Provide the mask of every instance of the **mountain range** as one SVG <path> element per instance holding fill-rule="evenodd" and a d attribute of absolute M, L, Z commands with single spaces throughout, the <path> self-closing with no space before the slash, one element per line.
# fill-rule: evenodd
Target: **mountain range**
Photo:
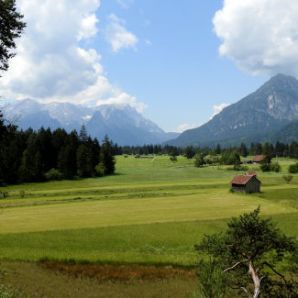
<path fill-rule="evenodd" d="M 38 102 L 27 98 L 26 100 L 9 102 L 2 107 L 5 118 L 15 124 L 21 129 L 26 129 L 31 128 L 36 130 L 42 127 L 54 129 L 59 128 L 63 128 L 67 131 L 75 130 L 79 131 L 82 125 L 85 125 L 88 133 L 92 136 L 102 140 L 106 134 L 116 143 L 120 145 L 132 145 L 159 144 L 174 138 L 179 134 L 165 132 L 153 122 L 145 118 L 133 108 L 129 106 L 111 105 L 104 105 L 92 108 L 81 105 L 77 105 L 70 103 L 59 103 L 59 102 L 44 104 Z"/>
<path fill-rule="evenodd" d="M 225 146 L 239 145 L 241 142 L 248 144 L 252 142 L 270 142 L 281 141 L 285 142 L 298 141 L 298 80 L 291 76 L 280 74 L 273 77 L 256 91 L 242 99 L 238 102 L 227 107 L 220 113 L 212 118 L 209 122 L 197 128 L 185 131 L 177 138 L 167 144 L 178 146 L 186 146 L 190 145 L 199 146 L 214 146 L 218 144 Z"/>
<path fill-rule="evenodd" d="M 287 142 L 298 141 L 298 80 L 291 76 L 280 74 L 273 77 L 256 91 L 237 102 L 227 107 L 205 124 L 197 128 L 186 131 L 179 135 L 175 133 L 167 133 L 150 120 L 146 119 L 131 106 L 105 105 L 94 107 L 89 107 L 67 103 L 42 103 L 29 99 L 21 101 L 9 101 L 2 109 L 6 118 L 16 124 L 21 129 L 47 127 L 52 129 L 63 128 L 68 131 L 79 130 L 84 123 L 90 136 L 101 139 L 107 134 L 116 144 L 125 145 L 165 144 L 183 147 L 190 145 L 195 146 L 214 146 L 218 144 L 225 146 L 233 146 L 241 143 L 264 142 Z"/>

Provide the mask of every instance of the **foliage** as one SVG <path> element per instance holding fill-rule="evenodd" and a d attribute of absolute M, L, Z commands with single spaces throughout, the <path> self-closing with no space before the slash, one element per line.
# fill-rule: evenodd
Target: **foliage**
<path fill-rule="evenodd" d="M 249 168 L 246 166 L 240 165 L 242 164 L 236 164 L 233 166 L 233 170 L 236 171 L 248 171 Z"/>
<path fill-rule="evenodd" d="M 289 166 L 288 172 L 294 174 L 294 173 L 298 173 L 298 162 Z"/>
<path fill-rule="evenodd" d="M 173 162 L 177 162 L 177 156 L 175 155 L 171 155 L 170 158 L 171 161 Z"/>
<path fill-rule="evenodd" d="M 277 162 L 272 162 L 270 165 L 270 170 L 277 173 L 280 172 L 281 168 L 279 163 Z"/>
<path fill-rule="evenodd" d="M 194 163 L 195 167 L 202 167 L 205 163 L 203 155 L 201 153 L 197 153 L 195 156 L 195 160 Z"/>
<path fill-rule="evenodd" d="M 231 219 L 228 224 L 228 228 L 225 233 L 211 235 L 205 236 L 200 244 L 196 246 L 197 250 L 208 254 L 220 263 L 228 277 L 228 282 L 231 287 L 239 289 L 239 293 L 244 291 L 248 296 L 250 291 L 254 292 L 254 297 L 259 297 L 260 293 L 263 292 L 263 297 L 274 297 L 272 296 L 267 296 L 268 292 L 273 292 L 277 288 L 285 295 L 280 297 L 292 297 L 292 290 L 287 287 L 288 284 L 285 276 L 277 271 L 278 265 L 282 263 L 288 255 L 295 255 L 297 252 L 297 244 L 295 240 L 286 236 L 279 231 L 270 219 L 262 219 L 260 216 L 260 210 L 259 208 L 250 213 L 241 215 L 240 217 Z"/>
<path fill-rule="evenodd" d="M 110 175 L 114 174 L 115 170 L 115 159 L 112 152 L 112 143 L 107 136 L 106 136 L 102 145 L 101 152 L 101 156 L 100 160 L 101 160 L 104 167 L 104 174 L 106 175 Z"/>
<path fill-rule="evenodd" d="M 101 161 L 95 168 L 96 175 L 97 177 L 101 177 L 105 175 L 105 168 L 103 163 Z"/>
<path fill-rule="evenodd" d="M 47 179 L 46 174 L 52 169 L 57 169 L 65 179 L 72 179 L 77 176 L 82 177 L 93 177 L 96 173 L 95 167 L 101 162 L 100 158 L 106 158 L 107 155 L 113 156 L 114 148 L 112 142 L 107 148 L 105 143 L 101 146 L 96 139 L 92 139 L 86 135 L 86 131 L 81 133 L 79 137 L 76 131 L 69 133 L 62 129 L 52 130 L 42 128 L 38 131 L 29 130 L 25 131 L 18 131 L 15 126 L 5 125 L 0 114 L 0 131 L 3 130 L 0 152 L 0 183 L 5 184 L 11 184 L 21 182 L 39 182 Z M 101 154 L 101 147 L 105 148 L 104 149 L 105 154 Z"/>
<path fill-rule="evenodd" d="M 22 22 L 23 16 L 17 12 L 16 8 L 16 4 L 15 0 L 0 0 L 0 70 L 4 71 L 8 69 L 8 60 L 14 56 L 13 50 L 14 50 L 16 46 L 16 41 L 15 43 L 16 38 L 20 37 L 22 33 L 26 23 Z"/>
<path fill-rule="evenodd" d="M 85 144 L 82 144 L 78 147 L 77 152 L 77 157 L 76 155 L 77 163 L 77 172 L 78 176 L 83 178 L 86 177 L 90 177 L 94 176 L 95 173 L 94 172 L 95 170 L 92 164 L 92 152 L 90 148 Z"/>
<path fill-rule="evenodd" d="M 199 298 L 224 298 L 226 293 L 226 279 L 225 275 L 221 266 L 215 259 L 210 258 L 206 261 L 201 260 L 198 265 L 199 289 Z"/>
<path fill-rule="evenodd" d="M 185 156 L 187 159 L 191 159 L 195 156 L 196 152 L 194 148 L 191 146 L 189 146 L 185 148 Z"/>
<path fill-rule="evenodd" d="M 271 170 L 270 164 L 268 163 L 263 163 L 260 165 L 260 169 L 264 172 L 270 172 Z"/>
<path fill-rule="evenodd" d="M 285 181 L 285 182 L 289 184 L 293 179 L 293 176 L 291 175 L 284 175 L 283 178 Z"/>
<path fill-rule="evenodd" d="M 63 177 L 62 173 L 58 170 L 53 168 L 54 169 L 50 169 L 46 174 L 45 172 L 45 178 L 49 181 L 62 180 L 63 178 Z"/>
<path fill-rule="evenodd" d="M 260 165 L 260 169 L 264 172 L 276 172 L 276 173 L 280 172 L 281 168 L 278 162 L 273 162 L 275 163 L 263 163 Z"/>
<path fill-rule="evenodd" d="M 208 155 L 204 157 L 204 159 L 205 163 L 211 165 L 218 164 L 220 160 L 218 156 L 216 155 Z"/>
<path fill-rule="evenodd" d="M 221 164 L 228 165 L 239 165 L 241 162 L 239 153 L 235 151 L 227 151 L 223 153 L 221 157 Z"/>

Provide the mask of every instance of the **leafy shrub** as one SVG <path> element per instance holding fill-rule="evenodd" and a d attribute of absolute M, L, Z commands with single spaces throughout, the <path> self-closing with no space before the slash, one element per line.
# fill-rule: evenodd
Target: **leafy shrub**
<path fill-rule="evenodd" d="M 288 185 L 291 181 L 292 181 L 293 177 L 292 175 L 284 175 L 283 178 Z"/>
<path fill-rule="evenodd" d="M 238 152 L 234 151 L 227 151 L 223 153 L 220 162 L 222 163 L 220 164 L 229 165 L 236 165 L 241 163 L 240 156 Z"/>
<path fill-rule="evenodd" d="M 58 170 L 53 168 L 54 169 L 49 170 L 45 175 L 45 178 L 50 181 L 61 180 L 63 179 L 63 177 L 62 173 Z"/>
<path fill-rule="evenodd" d="M 177 162 L 177 156 L 173 155 L 175 156 L 170 156 L 170 160 L 173 162 Z"/>
<path fill-rule="evenodd" d="M 220 161 L 218 156 L 214 155 L 208 155 L 204 157 L 204 159 L 205 163 L 210 165 L 213 164 L 218 164 L 219 162 Z"/>
<path fill-rule="evenodd" d="M 103 163 L 99 163 L 95 168 L 96 174 L 96 176 L 101 177 L 105 175 L 105 168 Z"/>
<path fill-rule="evenodd" d="M 280 172 L 281 168 L 278 162 L 273 162 L 275 163 L 265 163 L 261 164 L 261 166 L 260 167 L 263 172 L 276 172 L 276 173 Z"/>
<path fill-rule="evenodd" d="M 202 154 L 197 153 L 195 156 L 195 161 L 194 163 L 195 167 L 202 167 L 205 163 L 204 159 Z"/>
<path fill-rule="evenodd" d="M 271 171 L 278 172 L 280 172 L 281 168 L 281 167 L 278 162 L 273 162 L 275 163 L 271 163 L 270 167 Z"/>
<path fill-rule="evenodd" d="M 136 157 L 134 158 L 138 158 L 142 157 L 138 154 L 134 156 Z"/>
<path fill-rule="evenodd" d="M 236 164 L 233 166 L 233 170 L 238 171 L 248 171 L 249 168 L 247 166 L 239 165 L 241 164 Z"/>
<path fill-rule="evenodd" d="M 264 172 L 270 172 L 270 164 L 268 163 L 264 163 L 260 165 L 260 169 Z"/>
<path fill-rule="evenodd" d="M 288 172 L 294 174 L 294 173 L 298 173 L 298 162 L 289 166 Z"/>

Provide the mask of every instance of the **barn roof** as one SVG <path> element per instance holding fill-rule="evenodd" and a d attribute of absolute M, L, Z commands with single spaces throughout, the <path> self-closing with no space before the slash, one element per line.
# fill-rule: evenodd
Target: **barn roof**
<path fill-rule="evenodd" d="M 256 175 L 254 174 L 251 174 L 247 175 L 239 175 L 234 177 L 231 183 L 232 184 L 243 185 L 243 186 L 247 184 L 252 178 L 256 177 Z"/>
<path fill-rule="evenodd" d="M 253 162 L 260 162 L 266 159 L 266 156 L 264 155 L 256 155 L 255 157 L 254 155 Z"/>

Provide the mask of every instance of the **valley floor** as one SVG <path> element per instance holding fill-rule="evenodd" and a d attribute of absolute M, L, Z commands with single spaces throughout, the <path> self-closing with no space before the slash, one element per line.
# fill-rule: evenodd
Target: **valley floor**
<path fill-rule="evenodd" d="M 192 162 L 181 156 L 177 162 L 172 162 L 165 156 L 148 158 L 117 157 L 117 175 L 102 178 L 10 186 L 0 190 L 8 193 L 8 198 L 0 200 L 0 256 L 3 261 L 0 268 L 2 273 L 0 282 L 18 288 L 27 293 L 29 297 L 37 297 L 32 294 L 39 286 L 45 297 L 82 297 L 81 293 L 89 286 L 95 289 L 88 297 L 94 297 L 93 292 L 104 293 L 104 297 L 140 297 L 140 293 L 145 297 L 188 297 L 190 289 L 195 290 L 195 277 L 172 276 L 155 280 L 105 281 L 98 282 L 96 278 L 78 274 L 74 276 L 40 266 L 40 260 L 81 264 L 87 263 L 99 266 L 106 264 L 115 265 L 178 266 L 186 268 L 193 268 L 198 260 L 193 246 L 199 242 L 203 235 L 223 230 L 227 221 L 232 217 L 261 206 L 262 215 L 273 217 L 281 229 L 289 235 L 298 237 L 298 175 L 287 185 L 282 177 L 286 174 L 288 165 L 295 161 L 285 159 L 279 160 L 282 166 L 282 173 L 261 173 L 256 165 L 250 166 L 252 170 L 256 170 L 262 183 L 262 193 L 253 195 L 237 194 L 229 192 L 229 184 L 233 176 L 237 173 L 224 166 L 218 166 L 195 168 Z M 63 296 L 54 291 L 60 291 L 63 283 Z M 40 279 L 39 285 L 33 282 Z M 72 291 L 79 291 L 77 296 Z"/>

